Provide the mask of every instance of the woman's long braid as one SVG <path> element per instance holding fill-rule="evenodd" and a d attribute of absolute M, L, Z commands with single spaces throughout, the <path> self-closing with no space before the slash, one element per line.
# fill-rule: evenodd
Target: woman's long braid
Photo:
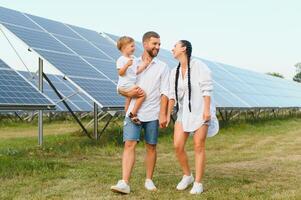
<path fill-rule="evenodd" d="M 188 65 L 187 68 L 188 66 L 188 86 L 189 102 L 188 106 L 189 108 L 190 113 L 191 111 L 191 72 L 190 63 L 192 52 L 192 46 L 190 42 L 186 40 L 181 40 L 182 44 L 186 47 L 186 53 Z"/>
<path fill-rule="evenodd" d="M 175 88 L 176 102 L 176 113 L 177 113 L 179 109 L 178 98 L 178 82 L 179 74 L 180 66 L 180 62 L 177 67 L 175 78 Z"/>
<path fill-rule="evenodd" d="M 188 108 L 189 106 L 189 110 L 191 113 L 191 77 L 190 61 L 192 53 L 192 46 L 190 42 L 186 40 L 180 40 L 180 43 L 181 41 L 183 47 L 186 47 L 186 53 L 188 65 L 188 89 L 189 99 L 189 103 Z M 176 111 L 177 113 L 179 109 L 178 98 L 178 83 L 180 67 L 180 63 L 179 63 L 176 71 L 175 80 L 175 86 L 176 104 Z"/>

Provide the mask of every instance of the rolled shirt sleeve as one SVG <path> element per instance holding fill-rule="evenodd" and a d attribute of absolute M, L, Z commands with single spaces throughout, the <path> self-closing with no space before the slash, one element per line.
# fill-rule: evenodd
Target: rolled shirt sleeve
<path fill-rule="evenodd" d="M 211 96 L 213 91 L 213 82 L 210 69 L 206 66 L 207 67 L 202 67 L 200 71 L 200 82 L 199 82 L 201 90 L 203 96 Z"/>
<path fill-rule="evenodd" d="M 175 91 L 175 71 L 174 69 L 170 72 L 169 79 L 169 89 L 168 98 L 171 99 L 176 100 Z"/>
<path fill-rule="evenodd" d="M 169 97 L 169 77 L 170 71 L 167 65 L 165 65 L 165 68 L 161 76 L 160 89 L 160 95 L 166 95 L 164 96 Z"/>

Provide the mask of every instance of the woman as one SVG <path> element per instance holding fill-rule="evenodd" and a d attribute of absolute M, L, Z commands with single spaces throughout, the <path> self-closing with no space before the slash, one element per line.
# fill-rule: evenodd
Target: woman
<path fill-rule="evenodd" d="M 170 120 L 170 116 L 173 111 L 174 105 L 176 104 L 177 119 L 174 128 L 174 142 L 175 152 L 184 174 L 181 180 L 177 186 L 177 190 L 185 190 L 190 184 L 194 183 L 190 193 L 193 194 L 199 194 L 203 192 L 202 178 L 204 173 L 205 165 L 205 143 L 206 137 L 215 135 L 218 131 L 218 122 L 215 113 L 215 108 L 211 97 L 213 88 L 213 84 L 210 71 L 207 66 L 200 61 L 191 58 L 192 50 L 192 46 L 190 42 L 185 40 L 179 40 L 172 51 L 174 56 L 179 62 L 179 66 L 171 71 L 170 78 L 169 105 L 168 108 L 168 123 Z M 184 149 L 189 133 L 193 134 L 195 158 L 195 180 L 192 174 L 189 167 L 187 155 Z"/>

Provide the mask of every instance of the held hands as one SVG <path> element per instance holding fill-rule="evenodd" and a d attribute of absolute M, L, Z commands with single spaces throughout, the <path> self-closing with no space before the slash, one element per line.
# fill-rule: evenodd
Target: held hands
<path fill-rule="evenodd" d="M 171 119 L 171 115 L 167 115 L 166 126 L 164 127 L 168 127 L 169 124 Z"/>
<path fill-rule="evenodd" d="M 167 118 L 165 114 L 160 114 L 159 118 L 159 122 L 160 128 L 164 128 L 167 127 Z"/>

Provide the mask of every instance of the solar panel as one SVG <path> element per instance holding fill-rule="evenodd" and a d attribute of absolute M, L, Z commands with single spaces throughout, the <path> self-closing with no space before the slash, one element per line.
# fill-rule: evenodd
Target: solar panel
<path fill-rule="evenodd" d="M 38 109 L 42 109 L 44 110 L 49 109 L 53 109 L 54 107 L 53 103 L 44 95 L 40 92 L 31 84 L 24 78 L 22 76 L 12 69 L 1 60 L 0 61 L 1 65 L 0 72 L 0 110 L 20 110 L 31 109 L 33 110 Z"/>
<path fill-rule="evenodd" d="M 63 76 L 51 74 L 47 74 L 47 76 L 56 88 L 64 98 L 67 98 L 65 100 L 74 112 L 91 112 L 93 109 L 92 102 L 83 94 L 79 93 L 77 89 L 69 82 L 66 80 L 64 80 Z M 50 86 L 46 80 L 44 80 L 44 91 L 43 89 L 44 94 L 48 97 L 54 102 L 56 103 L 56 110 L 54 111 L 59 111 L 64 112 L 68 111 L 64 104 L 62 102 L 54 91 Z M 37 76 L 34 74 L 30 75 L 30 72 L 24 71 L 19 71 L 20 75 L 21 74 L 35 85 L 37 84 Z"/>
<path fill-rule="evenodd" d="M 0 6 L 0 22 L 3 24 L 13 24 L 19 26 L 27 27 L 31 29 L 41 30 L 41 29 L 28 19 L 21 13 L 17 11 L 5 8 Z"/>

